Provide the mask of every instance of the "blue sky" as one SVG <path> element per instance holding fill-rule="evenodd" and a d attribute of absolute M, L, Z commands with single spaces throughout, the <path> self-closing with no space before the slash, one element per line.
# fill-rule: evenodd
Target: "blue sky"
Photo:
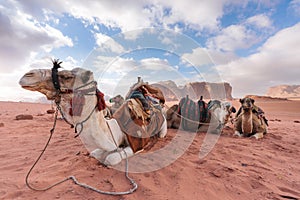
<path fill-rule="evenodd" d="M 264 0 L 243 1 L 231 0 L 196 0 L 174 1 L 170 0 L 114 1 L 83 1 L 75 0 L 71 1 L 49 0 L 42 1 L 36 0 L 19 1 L 13 0 L 0 0 L 0 71 L 1 75 L 0 80 L 0 100 L 20 100 L 37 98 L 42 95 L 23 90 L 18 84 L 18 79 L 31 68 L 51 68 L 51 59 L 58 58 L 62 60 L 64 69 L 71 69 L 75 67 L 84 67 L 92 70 L 101 90 L 108 95 L 114 95 L 118 93 L 126 93 L 128 87 L 136 81 L 136 76 L 142 76 L 144 81 L 153 82 L 163 80 L 173 80 L 179 85 L 192 81 L 228 82 L 233 86 L 233 97 L 241 97 L 248 94 L 264 95 L 268 88 L 275 85 L 288 84 L 300 84 L 300 56 L 296 53 L 300 48 L 300 0 Z"/>

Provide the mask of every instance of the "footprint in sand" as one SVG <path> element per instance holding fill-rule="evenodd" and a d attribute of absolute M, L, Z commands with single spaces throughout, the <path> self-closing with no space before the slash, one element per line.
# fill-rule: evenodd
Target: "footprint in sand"
<path fill-rule="evenodd" d="M 298 200 L 300 197 L 300 193 L 297 192 L 288 188 L 282 187 L 278 187 L 279 190 L 283 192 L 284 193 L 278 194 L 278 195 L 282 197 L 287 199 L 291 199 Z"/>

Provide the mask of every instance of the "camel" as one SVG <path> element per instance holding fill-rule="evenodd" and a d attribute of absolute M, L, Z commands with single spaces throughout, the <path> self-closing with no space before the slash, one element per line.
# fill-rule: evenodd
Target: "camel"
<path fill-rule="evenodd" d="M 178 113 L 178 104 L 176 104 L 172 106 L 168 109 L 167 110 L 165 115 L 166 117 L 167 123 L 167 127 L 169 128 L 178 129 L 180 128 L 181 118 L 179 114 Z"/>
<path fill-rule="evenodd" d="M 109 102 L 114 104 L 110 107 L 111 114 L 114 114 L 117 109 L 119 109 L 124 102 L 125 100 L 123 99 L 125 98 L 120 95 L 116 95 L 115 97 L 109 99 Z"/>
<path fill-rule="evenodd" d="M 90 153 L 90 156 L 96 158 L 103 164 L 107 166 L 113 166 L 130 157 L 142 150 L 141 148 L 134 148 L 133 143 L 129 143 L 128 140 L 141 139 L 132 137 L 122 130 L 120 125 L 124 126 L 118 118 L 106 119 L 103 113 L 105 106 L 105 102 L 103 97 L 103 93 L 97 90 L 97 84 L 93 77 L 93 72 L 82 68 L 75 68 L 72 70 L 57 70 L 61 63 L 54 59 L 52 71 L 49 69 L 35 69 L 28 72 L 20 79 L 19 84 L 25 89 L 32 91 L 37 91 L 45 95 L 48 100 L 54 100 L 60 109 L 64 119 L 70 124 L 74 126 L 78 133 L 82 141 Z M 164 116 L 159 127 L 155 129 L 157 137 L 164 138 L 167 133 L 167 125 Z M 132 108 L 137 105 L 137 100 L 133 99 L 129 99 L 118 111 L 120 116 L 123 111 L 129 112 L 128 107 Z M 145 123 L 139 119 L 135 119 L 139 124 L 143 126 L 143 130 L 148 130 Z M 129 121 L 128 116 L 125 120 Z M 150 136 L 155 133 L 149 133 Z"/>
<path fill-rule="evenodd" d="M 206 112 L 206 116 L 199 119 L 199 116 L 195 117 L 198 119 L 190 119 L 190 113 L 183 114 L 183 109 L 186 109 L 182 103 L 184 98 L 182 98 L 179 104 L 180 105 L 176 104 L 172 106 L 166 111 L 167 127 L 170 128 L 178 129 L 181 127 L 184 129 L 188 129 L 200 131 L 204 131 L 208 127 L 204 125 L 211 125 L 216 129 L 211 131 L 219 133 L 223 127 L 229 120 L 231 113 L 237 112 L 230 102 L 225 102 L 218 100 L 212 100 L 207 104 L 200 99 L 203 108 L 202 113 Z M 189 105 L 193 104 L 198 105 L 191 100 L 189 101 Z"/>
<path fill-rule="evenodd" d="M 236 115 L 234 126 L 235 130 L 235 134 L 234 135 L 246 137 L 253 137 L 257 139 L 259 139 L 263 137 L 267 132 L 267 121 L 265 117 L 264 118 L 264 113 L 260 108 L 255 105 L 254 104 L 255 100 L 251 98 L 242 98 L 244 99 L 240 99 L 241 106 L 237 114 Z"/>

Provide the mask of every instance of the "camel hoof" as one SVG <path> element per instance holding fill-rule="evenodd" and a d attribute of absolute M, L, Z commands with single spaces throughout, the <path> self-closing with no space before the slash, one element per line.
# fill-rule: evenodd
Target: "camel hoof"
<path fill-rule="evenodd" d="M 252 136 L 250 137 L 257 139 L 259 139 L 263 138 L 263 133 L 257 133 Z"/>
<path fill-rule="evenodd" d="M 119 152 L 112 152 L 114 153 L 110 153 L 109 156 L 108 154 L 104 162 L 102 163 L 107 166 L 112 166 L 117 164 L 121 162 L 122 160 L 121 156 Z"/>
<path fill-rule="evenodd" d="M 242 134 L 240 132 L 236 131 L 235 130 L 234 136 L 242 137 Z"/>
<path fill-rule="evenodd" d="M 249 137 L 252 138 L 259 139 L 257 135 L 256 134 L 251 136 Z"/>

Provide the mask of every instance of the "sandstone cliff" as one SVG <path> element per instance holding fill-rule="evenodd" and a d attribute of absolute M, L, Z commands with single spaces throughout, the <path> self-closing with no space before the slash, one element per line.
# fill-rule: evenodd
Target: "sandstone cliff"
<path fill-rule="evenodd" d="M 192 82 L 187 84 L 183 86 L 177 86 L 173 81 L 169 80 L 170 81 L 164 81 L 153 84 L 151 85 L 153 85 L 160 88 L 164 94 L 167 101 L 176 101 L 183 97 L 187 95 L 189 95 L 190 98 L 195 99 L 199 99 L 201 95 L 205 99 L 226 99 L 224 98 L 231 100 L 232 98 L 232 88 L 230 84 L 225 82 L 226 83 L 219 83 L 197 82 Z"/>
<path fill-rule="evenodd" d="M 267 96 L 283 98 L 287 98 L 300 97 L 300 85 L 277 85 L 279 86 L 270 87 L 267 92 L 266 94 Z"/>

